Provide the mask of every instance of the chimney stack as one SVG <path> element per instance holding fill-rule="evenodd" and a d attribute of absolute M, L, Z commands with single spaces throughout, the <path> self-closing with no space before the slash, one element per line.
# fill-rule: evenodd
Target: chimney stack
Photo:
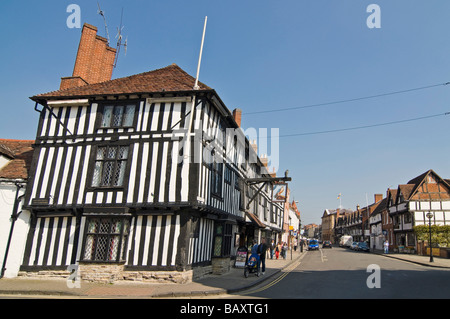
<path fill-rule="evenodd" d="M 257 148 L 258 150 L 257 142 L 256 140 L 250 140 L 249 143 L 257 155 Z"/>
<path fill-rule="evenodd" d="M 60 90 L 76 87 L 84 85 L 98 83 L 110 80 L 113 72 L 116 49 L 109 47 L 106 38 L 97 35 L 97 27 L 85 23 L 83 27 L 74 68 L 73 73 L 71 77 L 65 77 L 61 78 Z"/>
<path fill-rule="evenodd" d="M 268 158 L 266 154 L 262 154 L 260 158 L 261 163 L 262 161 L 263 166 L 267 168 L 268 166 Z"/>
<path fill-rule="evenodd" d="M 382 200 L 383 198 L 383 194 L 375 194 L 374 197 L 375 203 L 376 203 Z"/>
<path fill-rule="evenodd" d="M 241 127 L 241 120 L 242 114 L 242 110 L 237 108 L 233 110 L 233 115 L 235 122 L 239 125 L 237 126 Z"/>

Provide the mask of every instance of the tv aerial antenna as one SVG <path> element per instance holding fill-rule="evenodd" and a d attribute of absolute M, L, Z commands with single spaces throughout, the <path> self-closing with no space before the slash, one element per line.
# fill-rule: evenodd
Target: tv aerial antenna
<path fill-rule="evenodd" d="M 117 65 L 118 58 L 120 50 L 120 49 L 123 45 L 124 48 L 125 55 L 126 57 L 127 47 L 127 36 L 125 39 L 123 43 L 122 44 L 123 39 L 123 35 L 122 33 L 124 26 L 122 26 L 123 12 L 123 8 L 122 8 L 120 25 L 117 29 L 117 33 L 116 38 L 117 38 L 116 49 L 116 53 L 114 62 L 113 67 L 115 68 Z M 98 14 L 100 14 L 103 18 L 105 26 L 105 30 L 107 41 L 108 47 L 110 43 L 110 39 L 106 19 L 105 11 L 101 10 L 99 2 L 97 0 L 98 10 Z"/>
<path fill-rule="evenodd" d="M 110 41 L 109 35 L 108 28 L 106 20 L 106 17 L 104 11 L 101 10 L 99 2 L 97 0 L 98 9 L 97 13 L 101 15 L 103 18 L 105 26 L 105 30 L 107 41 L 108 46 Z"/>
<path fill-rule="evenodd" d="M 116 67 L 119 54 L 121 46 L 125 47 L 124 48 L 125 54 L 126 57 L 127 47 L 127 38 L 129 37 L 126 37 L 124 43 L 122 43 L 123 38 L 122 31 L 124 27 L 123 25 L 122 27 L 123 12 L 123 8 L 122 8 L 120 25 L 117 29 L 117 33 L 118 32 L 116 36 L 117 40 L 116 47 L 116 54 L 114 63 L 114 67 Z"/>

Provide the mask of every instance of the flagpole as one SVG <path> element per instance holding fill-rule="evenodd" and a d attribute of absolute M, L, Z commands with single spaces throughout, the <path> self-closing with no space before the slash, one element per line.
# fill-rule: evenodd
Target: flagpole
<path fill-rule="evenodd" d="M 203 48 L 205 35 L 207 22 L 207 16 L 205 16 L 204 24 L 203 33 L 202 37 L 200 50 L 198 63 L 196 77 L 194 86 L 194 90 L 198 90 L 199 88 L 198 84 L 199 78 L 199 74 L 201 61 Z"/>

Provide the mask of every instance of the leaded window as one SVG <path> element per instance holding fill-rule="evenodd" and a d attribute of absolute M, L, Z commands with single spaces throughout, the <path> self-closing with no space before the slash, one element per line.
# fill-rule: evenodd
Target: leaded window
<path fill-rule="evenodd" d="M 215 161 L 211 164 L 211 192 L 212 194 L 217 196 L 222 197 L 222 185 L 223 167 L 223 163 L 219 163 Z"/>
<path fill-rule="evenodd" d="M 86 235 L 85 240 L 83 258 L 84 261 L 111 262 L 119 262 L 125 260 L 125 247 L 128 237 L 130 228 L 128 219 L 120 218 L 99 218 L 90 218 L 87 223 Z"/>
<path fill-rule="evenodd" d="M 214 236 L 213 257 L 225 257 L 230 256 L 231 252 L 232 238 L 232 225 L 225 223 L 216 223 L 215 228 Z"/>
<path fill-rule="evenodd" d="M 102 120 L 100 126 L 100 127 L 105 128 L 128 127 L 134 126 L 133 125 L 135 115 L 136 105 L 132 104 L 127 105 L 105 105 L 103 108 Z"/>
<path fill-rule="evenodd" d="M 226 183 L 231 185 L 232 179 L 232 172 L 231 168 L 227 165 L 225 165 L 224 180 Z"/>
<path fill-rule="evenodd" d="M 128 158 L 129 150 L 129 146 L 99 146 L 97 150 L 94 167 L 92 183 L 92 187 L 119 187 L 123 186 L 126 166 Z"/>

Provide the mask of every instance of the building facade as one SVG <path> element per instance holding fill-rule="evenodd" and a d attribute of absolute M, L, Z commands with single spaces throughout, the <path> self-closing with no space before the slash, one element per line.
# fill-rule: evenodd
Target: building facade
<path fill-rule="evenodd" d="M 450 225 L 450 186 L 447 180 L 443 179 L 432 170 L 428 171 L 414 178 L 407 183 L 399 185 L 396 191 L 388 192 L 387 205 L 388 210 L 393 222 L 394 241 L 393 242 L 395 251 L 417 253 L 419 249 L 416 235 L 414 232 L 414 226 L 419 225 L 428 225 L 430 221 L 432 225 Z M 432 214 L 431 221 L 427 217 L 428 212 Z"/>
<path fill-rule="evenodd" d="M 387 232 L 385 228 L 382 227 L 386 225 L 386 223 L 383 219 L 383 212 L 385 212 L 387 203 L 387 198 L 380 199 L 380 200 L 375 202 L 376 206 L 372 212 L 369 217 L 370 237 L 371 248 L 379 250 L 383 249 L 383 244 L 387 237 Z"/>
<path fill-rule="evenodd" d="M 282 231 L 283 220 L 283 204 L 272 203 L 270 188 L 264 187 L 246 211 L 246 200 L 256 194 L 257 185 L 247 185 L 245 179 L 270 175 L 240 128 L 241 113 L 238 109 L 231 113 L 214 90 L 201 82 L 194 88 L 195 79 L 174 64 L 163 68 L 123 78 L 111 80 L 109 67 L 112 51 L 96 33 L 95 27 L 84 25 L 73 76 L 62 80 L 60 90 L 31 97 L 40 113 L 30 177 L 24 205 L 32 215 L 21 271 L 23 275 L 35 275 L 42 271 L 59 271 L 66 276 L 68 266 L 76 267 L 84 280 L 109 281 L 126 279 L 135 280 L 164 280 L 184 282 L 210 272 L 223 273 L 229 269 L 236 249 L 257 236 L 275 236 Z M 92 61 L 102 60 L 108 67 L 90 68 Z M 96 51 L 92 52 L 86 44 L 95 43 Z M 92 69 L 107 74 L 91 75 Z M 105 275 L 99 279 L 100 267 Z"/>

